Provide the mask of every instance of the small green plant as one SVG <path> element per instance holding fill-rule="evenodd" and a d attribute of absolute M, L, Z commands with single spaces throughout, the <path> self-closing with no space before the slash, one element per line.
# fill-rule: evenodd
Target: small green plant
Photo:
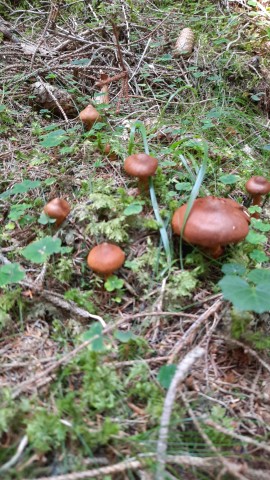
<path fill-rule="evenodd" d="M 25 276 L 25 272 L 22 268 L 18 263 L 10 263 L 0 267 L 0 287 L 2 287 L 9 284 L 16 283 L 20 282 Z"/>
<path fill-rule="evenodd" d="M 258 313 L 267 312 L 270 308 L 270 298 L 269 294 L 270 288 L 270 270 L 261 268 L 248 271 L 243 265 L 231 263 L 223 264 L 222 271 L 225 275 L 218 283 L 220 285 L 224 298 L 232 302 L 234 307 L 239 310 L 249 310 Z"/>
<path fill-rule="evenodd" d="M 40 240 L 30 243 L 26 248 L 22 250 L 22 254 L 26 259 L 31 261 L 35 263 L 44 263 L 52 254 L 59 253 L 64 253 L 71 250 L 69 247 L 61 247 L 61 239 L 48 236 Z"/>
<path fill-rule="evenodd" d="M 95 313 L 95 309 L 94 304 L 92 301 L 93 295 L 93 291 L 89 290 L 85 291 L 82 291 L 77 288 L 71 288 L 64 295 L 66 300 L 70 300 L 74 302 L 79 306 L 85 309 L 90 313 Z"/>

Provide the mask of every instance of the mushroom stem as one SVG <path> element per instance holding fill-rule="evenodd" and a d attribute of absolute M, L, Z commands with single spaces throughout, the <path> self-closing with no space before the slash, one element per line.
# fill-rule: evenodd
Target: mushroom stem
<path fill-rule="evenodd" d="M 140 177 L 139 179 L 138 186 L 139 192 L 142 193 L 142 194 L 147 192 L 149 185 L 149 177 Z"/>
<path fill-rule="evenodd" d="M 222 246 L 220 245 L 219 245 L 209 248 L 209 252 L 210 254 L 213 258 L 217 258 L 221 256 L 223 254 L 224 250 Z"/>
<path fill-rule="evenodd" d="M 252 200 L 252 206 L 260 206 L 262 198 L 262 195 L 260 194 L 254 194 L 251 196 Z M 260 214 L 258 212 L 254 212 L 251 216 L 253 218 L 259 219 L 260 218 Z"/>
<path fill-rule="evenodd" d="M 253 195 L 252 196 L 252 205 L 257 206 L 255 205 L 260 206 L 262 197 L 261 194 L 255 194 Z"/>

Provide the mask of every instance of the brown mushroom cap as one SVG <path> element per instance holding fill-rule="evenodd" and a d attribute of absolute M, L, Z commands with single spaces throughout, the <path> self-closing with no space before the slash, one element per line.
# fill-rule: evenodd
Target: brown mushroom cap
<path fill-rule="evenodd" d="M 87 258 L 87 262 L 89 267 L 96 272 L 101 274 L 107 277 L 122 266 L 125 260 L 125 254 L 121 248 L 113 244 L 105 242 L 98 245 L 91 249 L 89 253 Z"/>
<path fill-rule="evenodd" d="M 230 199 L 218 198 L 213 196 L 203 197 L 195 200 L 185 226 L 183 237 L 187 242 L 211 249 L 219 246 L 223 246 L 232 243 L 237 243 L 244 239 L 248 233 L 249 229 L 249 216 L 238 203 Z M 176 210 L 172 219 L 172 226 L 174 233 L 180 235 L 182 229 L 187 203 Z"/>
<path fill-rule="evenodd" d="M 246 191 L 252 195 L 258 195 L 256 194 L 262 195 L 266 194 L 270 192 L 270 183 L 265 177 L 261 176 L 253 176 L 248 180 L 246 184 Z"/>
<path fill-rule="evenodd" d="M 68 202 L 64 199 L 58 198 L 56 198 L 52 200 L 44 207 L 43 212 L 51 218 L 57 219 L 56 220 L 55 224 L 57 227 L 61 225 L 67 216 L 70 212 L 70 206 Z"/>
<path fill-rule="evenodd" d="M 79 117 L 84 124 L 87 130 L 90 130 L 93 125 L 96 121 L 100 119 L 100 115 L 98 111 L 90 104 L 85 108 L 85 109 L 80 112 Z"/>
<path fill-rule="evenodd" d="M 144 153 L 135 154 L 131 155 L 125 159 L 124 166 L 125 171 L 130 175 L 138 177 L 140 179 L 144 179 L 154 175 L 158 166 L 158 160 L 155 158 L 148 155 Z"/>

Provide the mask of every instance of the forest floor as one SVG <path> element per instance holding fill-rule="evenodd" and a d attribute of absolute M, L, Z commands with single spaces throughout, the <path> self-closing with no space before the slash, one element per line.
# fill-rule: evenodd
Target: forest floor
<path fill-rule="evenodd" d="M 253 218 L 247 240 L 225 248 L 223 255 L 215 259 L 200 248 L 183 243 L 171 230 L 171 218 L 177 207 L 206 195 L 229 198 L 248 208 L 251 202 L 244 185 L 252 175 L 269 176 L 270 152 L 270 11 L 265 1 L 215 1 L 131 0 L 61 2 L 0 0 L 0 179 L 0 329 L 0 477 L 6 479 L 74 480 L 96 478 L 108 480 L 217 479 L 270 479 L 270 374 L 269 259 L 270 206 L 263 200 L 259 221 Z M 87 266 L 86 258 L 91 248 L 104 241 L 119 245 L 126 254 L 124 266 L 105 281 Z M 148 191 L 138 191 L 137 182 L 122 169 L 125 158 L 132 152 L 143 152 L 146 147 L 159 164 Z M 58 196 L 68 201 L 72 211 L 58 229 L 43 212 L 44 205 Z M 174 45 L 183 27 L 193 30 L 196 42 L 189 55 L 178 55 Z M 87 132 L 77 114 L 92 102 L 101 114 L 97 122 Z M 113 79 L 108 84 L 109 104 L 98 82 L 107 75 Z"/>

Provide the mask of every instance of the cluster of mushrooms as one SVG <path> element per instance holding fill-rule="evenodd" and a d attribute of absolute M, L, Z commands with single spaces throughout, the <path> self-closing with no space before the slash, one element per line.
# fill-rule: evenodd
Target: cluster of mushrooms
<path fill-rule="evenodd" d="M 172 229 L 175 234 L 181 236 L 188 243 L 200 246 L 213 258 L 217 258 L 223 254 L 224 247 L 229 244 L 235 244 L 243 240 L 247 235 L 249 230 L 250 216 L 245 208 L 232 199 L 220 198 L 213 196 L 206 196 L 195 200 L 185 224 L 185 215 L 187 204 L 182 205 L 174 213 L 172 219 Z M 125 260 L 125 254 L 119 246 L 107 242 L 103 242 L 90 250 L 87 259 L 88 266 L 94 271 L 106 279 L 122 266 Z M 158 160 L 144 153 L 129 155 L 124 162 L 124 170 L 131 176 L 138 177 L 140 191 L 147 189 L 150 177 L 154 175 L 158 166 Z M 253 176 L 246 184 L 246 189 L 252 198 L 252 205 L 261 205 L 261 196 L 270 193 L 270 182 L 262 176 Z M 45 206 L 44 211 L 48 216 L 56 220 L 55 225 L 59 227 L 70 212 L 70 207 L 67 201 L 56 197 Z M 258 213 L 252 214 L 258 219 Z"/>

